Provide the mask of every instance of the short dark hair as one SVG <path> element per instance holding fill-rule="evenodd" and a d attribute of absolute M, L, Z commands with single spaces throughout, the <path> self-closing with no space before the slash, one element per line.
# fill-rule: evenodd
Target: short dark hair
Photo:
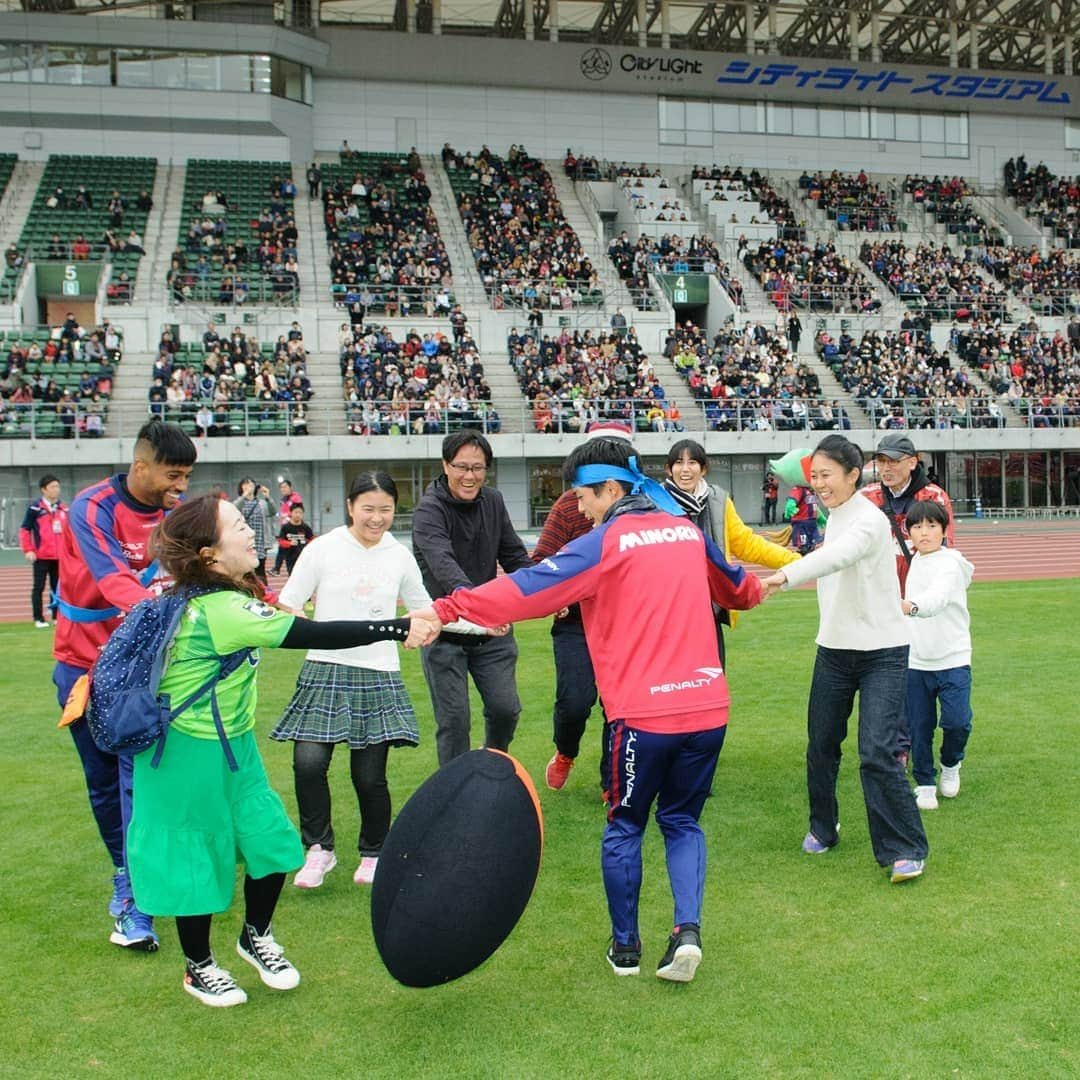
<path fill-rule="evenodd" d="M 621 468 L 628 468 L 631 457 L 640 457 L 635 449 L 625 438 L 594 437 L 574 448 L 565 460 L 563 468 L 563 479 L 568 486 L 574 486 L 575 474 L 580 467 L 590 465 L 609 465 Z M 625 492 L 629 493 L 631 485 L 623 481 L 615 480 L 624 488 Z M 597 494 L 603 483 L 588 485 Z"/>
<path fill-rule="evenodd" d="M 49 473 L 42 476 L 39 481 L 39 489 L 43 489 L 50 484 L 54 482 L 59 482 L 59 478 L 53 474 Z"/>
<path fill-rule="evenodd" d="M 703 446 L 694 439 L 682 439 L 673 444 L 669 450 L 665 464 L 668 469 L 672 468 L 685 454 L 702 467 L 704 473 L 708 468 L 707 454 Z"/>
<path fill-rule="evenodd" d="M 947 531 L 950 523 L 950 515 L 945 506 L 935 501 L 929 500 L 921 500 L 915 499 L 906 514 L 906 524 L 909 529 L 912 525 L 928 521 L 939 524 L 943 531 Z"/>
<path fill-rule="evenodd" d="M 473 429 L 463 429 L 445 436 L 442 445 L 442 460 L 447 464 L 451 463 L 462 448 L 469 446 L 476 446 L 484 455 L 486 467 L 490 467 L 493 461 L 493 453 L 490 443 L 480 431 Z"/>
<path fill-rule="evenodd" d="M 387 472 L 380 470 L 360 472 L 353 480 L 348 491 L 347 502 L 351 505 L 359 496 L 368 492 L 377 490 L 383 492 L 391 497 L 396 507 L 398 502 L 398 490 L 394 481 Z"/>
<path fill-rule="evenodd" d="M 298 509 L 302 511 L 305 509 L 303 502 L 297 502 L 290 503 L 289 510 L 290 514 L 293 511 Z"/>
<path fill-rule="evenodd" d="M 155 418 L 144 424 L 137 434 L 134 453 L 151 456 L 154 463 L 189 467 L 195 464 L 197 457 L 196 446 L 179 425 Z"/>
<path fill-rule="evenodd" d="M 846 473 L 853 469 L 857 469 L 861 472 L 864 462 L 862 450 L 843 435 L 832 434 L 825 437 L 818 443 L 813 452 L 813 456 L 820 454 L 831 459 L 842 467 Z"/>

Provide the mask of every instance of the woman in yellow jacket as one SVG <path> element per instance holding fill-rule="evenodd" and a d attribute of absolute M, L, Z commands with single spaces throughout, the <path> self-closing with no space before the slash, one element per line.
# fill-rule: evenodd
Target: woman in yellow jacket
<path fill-rule="evenodd" d="M 774 569 L 778 569 L 800 558 L 800 554 L 757 535 L 740 518 L 730 496 L 722 487 L 707 483 L 708 461 L 703 445 L 691 439 L 683 439 L 673 444 L 668 453 L 665 469 L 667 476 L 665 487 L 696 524 L 716 543 L 729 561 L 733 558 Z M 735 627 L 738 613 L 713 605 L 719 653 L 722 665 L 726 666 L 723 626 Z"/>

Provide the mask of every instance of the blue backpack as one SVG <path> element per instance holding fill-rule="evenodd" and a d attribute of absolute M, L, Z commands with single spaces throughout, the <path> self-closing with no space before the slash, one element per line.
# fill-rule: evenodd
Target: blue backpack
<path fill-rule="evenodd" d="M 91 733 L 100 750 L 114 754 L 136 754 L 157 743 L 151 766 L 158 767 L 170 723 L 209 692 L 213 719 L 231 772 L 238 769 L 222 723 L 216 695 L 216 684 L 236 671 L 254 652 L 249 647 L 217 658 L 216 672 L 180 703 L 174 703 L 168 694 L 158 693 L 168 654 L 190 599 L 210 590 L 185 589 L 141 601 L 134 606 L 106 643 L 92 669 L 86 718 Z"/>

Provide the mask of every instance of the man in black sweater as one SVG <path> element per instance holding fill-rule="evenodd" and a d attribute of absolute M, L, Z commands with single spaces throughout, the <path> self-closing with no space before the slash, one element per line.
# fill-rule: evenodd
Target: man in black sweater
<path fill-rule="evenodd" d="M 429 485 L 413 514 L 413 550 L 429 593 L 434 599 L 446 596 L 460 586 L 470 587 L 495 579 L 500 565 L 506 573 L 532 565 L 524 544 L 513 529 L 500 491 L 484 485 L 494 457 L 488 440 L 478 431 L 466 429 L 447 435 L 442 444 L 443 474 Z M 432 700 L 436 723 L 436 744 L 440 766 L 470 750 L 470 718 L 468 678 L 471 674 L 484 706 L 485 730 L 484 746 L 506 751 L 514 733 L 521 708 L 515 682 L 517 647 L 512 632 L 502 637 L 479 637 L 476 644 L 464 646 L 439 640 L 422 650 L 422 662 Z"/>

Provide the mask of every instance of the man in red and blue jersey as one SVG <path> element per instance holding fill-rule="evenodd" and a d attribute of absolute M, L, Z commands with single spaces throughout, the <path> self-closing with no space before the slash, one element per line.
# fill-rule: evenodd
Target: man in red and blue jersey
<path fill-rule="evenodd" d="M 607 957 L 616 975 L 639 974 L 641 949 L 638 926 L 642 838 L 652 804 L 665 842 L 668 872 L 675 904 L 674 928 L 656 974 L 664 980 L 683 982 L 692 980 L 701 957 L 700 927 L 707 847 L 698 821 L 712 781 L 727 725 L 729 696 L 719 656 L 710 599 L 730 609 L 750 609 L 764 598 L 758 579 L 727 563 L 722 552 L 691 522 L 663 488 L 643 475 L 638 454 L 626 440 L 595 438 L 575 448 L 564 464 L 564 479 L 575 489 L 580 509 L 597 527 L 534 566 L 436 601 L 430 611 L 444 624 L 462 616 L 485 626 L 544 616 L 579 601 L 596 681 L 611 722 L 612 784 L 601 861 L 614 938 Z"/>
<path fill-rule="evenodd" d="M 81 491 L 74 499 L 60 547 L 60 584 L 54 656 L 57 662 L 52 676 L 63 708 L 76 681 L 93 666 L 99 652 L 123 616 L 139 601 L 161 590 L 168 578 L 148 555 L 147 544 L 151 531 L 183 497 L 196 457 L 195 446 L 179 426 L 152 419 L 138 432 L 130 471 L 110 477 Z M 69 725 L 84 771 L 93 815 L 114 865 L 114 891 L 108 910 L 116 921 L 109 941 L 124 947 L 154 952 L 159 944 L 150 918 L 136 908 L 126 868 L 124 840 L 131 807 L 132 758 L 102 752 L 95 743 L 84 718 Z"/>

